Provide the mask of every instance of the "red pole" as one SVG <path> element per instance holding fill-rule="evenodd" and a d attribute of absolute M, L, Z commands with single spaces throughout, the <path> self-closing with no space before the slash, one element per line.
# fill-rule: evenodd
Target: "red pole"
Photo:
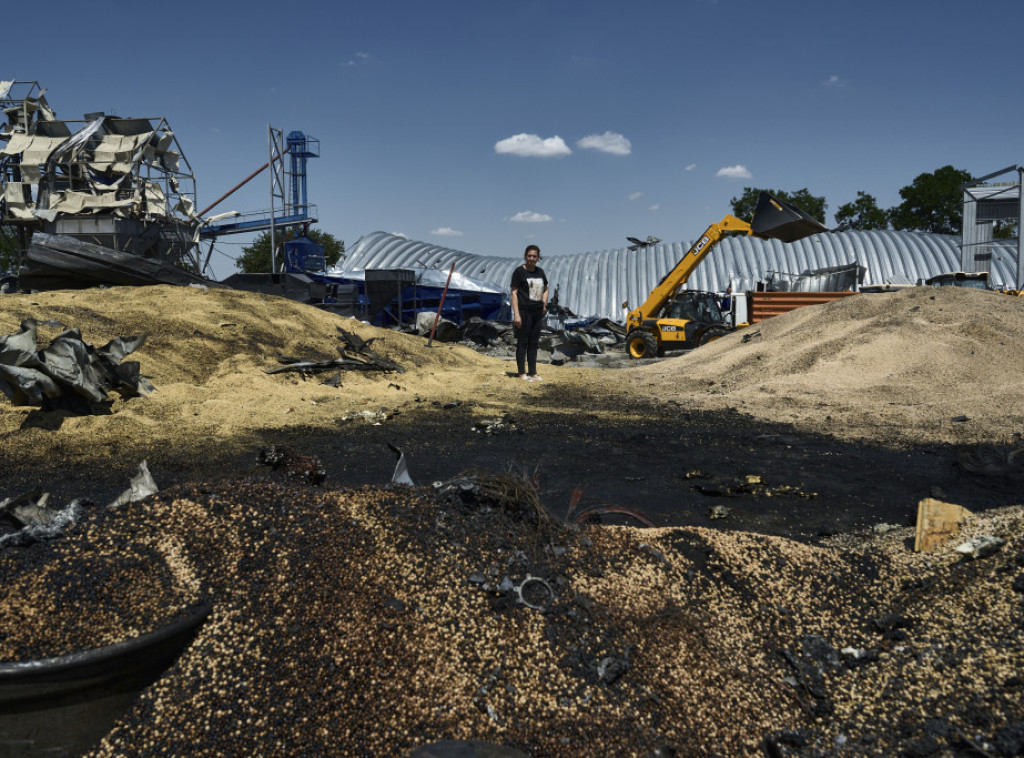
<path fill-rule="evenodd" d="M 251 174 L 246 178 L 203 210 L 198 215 L 201 217 L 207 213 L 240 188 L 257 176 L 270 165 L 269 161 Z M 290 146 L 283 151 L 282 156 L 290 150 Z"/>
<path fill-rule="evenodd" d="M 436 329 L 441 313 L 444 301 L 455 266 L 454 261 L 451 266 L 441 298 L 428 342 L 428 347 L 431 347 Z"/>

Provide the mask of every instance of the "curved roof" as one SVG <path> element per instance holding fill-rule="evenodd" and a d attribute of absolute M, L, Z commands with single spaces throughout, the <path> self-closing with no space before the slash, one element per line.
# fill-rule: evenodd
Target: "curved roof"
<path fill-rule="evenodd" d="M 798 274 L 817 269 L 855 263 L 866 268 L 865 283 L 910 283 L 961 267 L 960 238 L 956 236 L 897 231 L 850 231 L 818 234 L 790 243 L 745 236 L 725 237 L 691 276 L 688 285 L 691 289 L 723 291 L 731 281 L 735 290 L 750 289 L 769 272 Z M 541 263 L 553 292 L 557 287 L 560 304 L 581 316 L 596 316 L 624 320 L 623 301 L 636 308 L 691 247 L 687 243 L 657 244 L 634 251 L 627 249 L 578 254 L 545 256 Z M 476 255 L 382 232 L 375 232 L 361 237 L 346 254 L 344 270 L 383 268 L 436 268 L 446 270 L 455 262 L 455 271 L 506 290 L 519 258 Z M 1016 240 L 992 242 L 991 281 L 996 285 L 1014 281 L 1016 266 Z"/>

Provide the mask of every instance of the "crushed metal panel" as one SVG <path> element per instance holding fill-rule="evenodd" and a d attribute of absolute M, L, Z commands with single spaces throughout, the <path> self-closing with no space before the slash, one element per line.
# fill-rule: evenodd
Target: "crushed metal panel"
<path fill-rule="evenodd" d="M 768 272 L 765 281 L 767 290 L 772 291 L 807 292 L 835 292 L 855 289 L 863 280 L 866 269 L 855 262 L 851 264 L 827 267 L 798 274 L 790 274 L 779 272 Z"/>
<path fill-rule="evenodd" d="M 70 236 L 36 233 L 26 254 L 25 263 L 20 272 L 21 281 L 25 290 L 80 289 L 99 285 L 116 286 L 139 286 L 157 284 L 221 286 L 193 273 L 168 263 L 82 241 Z"/>
<path fill-rule="evenodd" d="M 120 231 L 82 239 L 123 252 L 137 252 L 169 264 L 187 263 L 199 269 L 198 232 L 202 221 L 194 212 L 195 179 L 165 118 L 122 118 L 101 113 L 86 114 L 84 122 L 60 121 L 49 107 L 37 82 L 6 82 L 0 104 L 6 123 L 0 124 L 0 217 L 18 228 L 19 256 L 27 257 L 33 233 L 58 234 L 91 234 L 74 223 L 91 218 L 110 222 L 135 221 L 152 228 L 133 230 L 140 239 L 125 243 Z"/>

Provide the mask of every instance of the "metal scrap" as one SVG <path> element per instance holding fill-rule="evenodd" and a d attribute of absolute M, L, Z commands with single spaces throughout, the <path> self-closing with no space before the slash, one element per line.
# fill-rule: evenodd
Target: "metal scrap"
<path fill-rule="evenodd" d="M 392 483 L 412 486 L 416 486 L 409 473 L 405 454 L 401 449 L 389 442 L 388 446 L 397 456 L 396 466 L 392 476 Z"/>
<path fill-rule="evenodd" d="M 130 481 L 129 488 L 107 506 L 113 508 L 129 503 L 138 501 L 158 492 L 158 487 L 149 470 L 147 461 L 143 460 L 140 464 L 136 474 Z"/>
<path fill-rule="evenodd" d="M 62 409 L 81 414 L 91 414 L 94 410 L 94 405 L 104 403 L 112 390 L 129 397 L 149 394 L 155 387 L 140 373 L 138 362 L 123 360 L 145 342 L 146 335 L 115 338 L 99 349 L 84 341 L 78 329 L 67 329 L 54 338 L 47 347 L 37 350 L 37 326 L 42 325 L 62 329 L 64 325 L 56 321 L 39 322 L 30 318 L 22 321 L 20 331 L 0 338 L 0 390 L 16 405 L 40 405 L 46 411 Z"/>
<path fill-rule="evenodd" d="M 545 610 L 557 601 L 556 593 L 547 580 L 543 578 L 527 574 L 520 584 L 511 588 L 518 602 L 534 610 Z M 543 602 L 545 598 L 549 602 Z"/>
<path fill-rule="evenodd" d="M 48 493 L 42 493 L 37 501 L 32 501 L 33 492 L 28 495 L 3 501 L 0 505 L 0 511 L 9 515 L 18 522 L 21 528 L 17 531 L 0 535 L 0 548 L 29 546 L 34 543 L 59 537 L 68 526 L 76 522 L 80 517 L 83 509 L 83 501 L 76 499 L 63 508 L 53 508 L 48 505 Z M 8 506 L 13 505 L 12 500 L 21 504 L 9 510 Z"/>
<path fill-rule="evenodd" d="M 87 499 L 77 498 L 63 507 L 56 507 L 50 503 L 50 493 L 37 488 L 29 492 L 0 501 L 0 526 L 17 528 L 17 531 L 0 535 L 0 548 L 26 546 L 40 541 L 58 538 L 67 527 L 79 519 L 85 505 L 93 504 Z M 112 509 L 125 504 L 138 501 L 157 492 L 158 488 L 144 459 L 131 480 L 128 489 L 106 506 Z"/>
<path fill-rule="evenodd" d="M 277 360 L 284 365 L 279 368 L 265 369 L 265 373 L 272 374 L 287 372 L 298 372 L 303 378 L 313 375 L 330 371 L 351 370 L 374 371 L 404 373 L 405 369 L 398 363 L 382 356 L 369 347 L 376 338 L 365 340 L 353 333 L 348 332 L 340 327 L 336 327 L 341 344 L 336 347 L 342 358 L 317 361 L 307 360 L 282 354 L 277 356 Z M 340 373 L 339 380 L 335 386 L 340 383 Z"/>
<path fill-rule="evenodd" d="M 7 498 L 0 502 L 0 514 L 7 516 L 20 526 L 37 525 L 49 525 L 58 511 L 48 506 L 50 494 L 38 487 L 31 491 L 21 495 Z"/>

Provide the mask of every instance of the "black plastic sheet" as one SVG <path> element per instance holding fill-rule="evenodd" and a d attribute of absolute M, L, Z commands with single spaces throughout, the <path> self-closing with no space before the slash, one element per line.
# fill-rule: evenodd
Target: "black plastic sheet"
<path fill-rule="evenodd" d="M 93 413 L 94 405 L 104 403 L 113 390 L 125 396 L 146 395 L 155 388 L 139 372 L 139 363 L 123 359 L 144 344 L 146 335 L 116 338 L 98 349 L 84 341 L 78 329 L 67 329 L 55 337 L 46 348 L 38 349 L 37 334 L 39 325 L 63 328 L 57 321 L 38 322 L 34 319 L 25 319 L 17 333 L 0 337 L 0 390 L 16 405 L 40 406 L 45 410 L 65 410 L 82 414 Z"/>

